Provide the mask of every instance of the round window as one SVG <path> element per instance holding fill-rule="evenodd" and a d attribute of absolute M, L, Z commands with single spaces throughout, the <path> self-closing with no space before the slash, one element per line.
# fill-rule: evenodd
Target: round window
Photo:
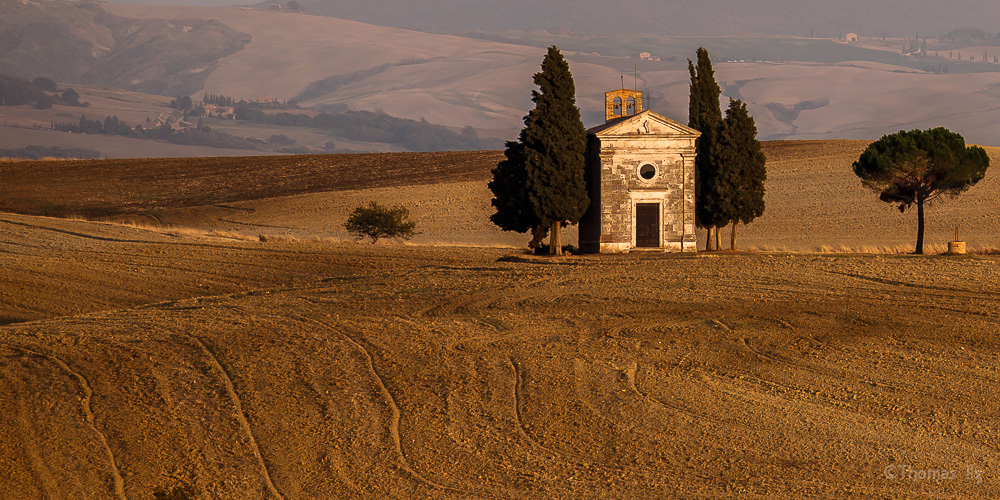
<path fill-rule="evenodd" d="M 641 178 L 645 180 L 651 180 L 657 176 L 657 170 L 655 166 L 651 164 L 643 164 L 638 168 L 638 173 Z"/>

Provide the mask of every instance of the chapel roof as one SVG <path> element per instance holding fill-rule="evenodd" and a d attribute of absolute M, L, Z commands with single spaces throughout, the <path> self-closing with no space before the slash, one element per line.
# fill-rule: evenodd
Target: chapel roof
<path fill-rule="evenodd" d="M 648 135 L 696 138 L 701 135 L 698 131 L 650 110 L 646 110 L 636 114 L 614 119 L 603 124 L 588 129 L 586 133 L 604 137 L 617 136 Z"/>

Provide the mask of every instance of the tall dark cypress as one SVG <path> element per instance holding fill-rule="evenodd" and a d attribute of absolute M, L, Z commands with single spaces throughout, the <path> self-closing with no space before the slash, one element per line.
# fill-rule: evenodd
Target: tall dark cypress
<path fill-rule="evenodd" d="M 584 155 L 586 144 L 586 132 L 575 102 L 575 85 L 567 63 L 556 46 L 550 46 L 542 64 L 542 71 L 534 75 L 534 82 L 540 89 L 531 93 L 535 108 L 524 118 L 525 128 L 521 131 L 518 143 L 508 142 L 505 157 L 494 170 L 494 178 L 490 185 L 495 197 L 492 203 L 498 210 L 490 219 L 503 229 L 523 232 L 532 227 L 548 227 L 550 235 L 550 253 L 561 254 L 560 228 L 565 225 L 578 223 L 589 204 L 584 173 Z"/>
<path fill-rule="evenodd" d="M 754 119 L 750 115 L 744 102 L 731 99 L 723 123 L 711 152 L 713 163 L 718 166 L 716 181 L 715 220 L 718 226 L 728 223 L 733 223 L 730 242 L 730 250 L 736 250 L 736 231 L 738 223 L 748 224 L 764 213 L 765 204 L 766 158 L 757 137 L 757 130 Z"/>
<path fill-rule="evenodd" d="M 699 227 L 709 228 L 706 250 L 714 249 L 716 241 L 714 232 L 720 223 L 716 216 L 716 206 L 718 202 L 716 190 L 716 181 L 718 166 L 712 161 L 711 154 L 712 145 L 716 140 L 723 120 L 719 101 L 721 90 L 714 77 L 714 73 L 708 51 L 701 46 L 697 51 L 697 66 L 689 58 L 690 88 L 689 113 L 689 126 L 702 133 L 696 143 L 697 156 L 695 161 L 696 179 L 695 211 L 696 223 Z"/>
<path fill-rule="evenodd" d="M 525 168 L 526 156 L 522 130 L 521 138 L 517 141 L 506 141 L 505 159 L 500 161 L 493 170 L 493 177 L 488 186 L 495 196 L 491 202 L 496 211 L 490 218 L 492 222 L 503 230 L 524 233 L 542 224 L 533 208 L 528 189 L 528 176 Z"/>

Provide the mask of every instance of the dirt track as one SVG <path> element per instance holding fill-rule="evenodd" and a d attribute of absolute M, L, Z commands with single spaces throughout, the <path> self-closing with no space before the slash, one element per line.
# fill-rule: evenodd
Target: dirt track
<path fill-rule="evenodd" d="M 998 258 L 768 254 L 683 257 L 652 255 L 534 259 L 495 249 L 208 241 L 89 223 L 5 216 L 3 305 L 6 315 L 88 314 L 0 327 L 0 497 L 149 498 L 154 487 L 193 482 L 205 498 L 589 498 L 992 497 L 998 494 L 998 302 Z M 956 479 L 927 480 L 927 469 L 955 471 Z M 887 480 L 887 466 L 910 466 L 911 478 L 903 470 Z M 966 477 L 968 467 L 982 472 L 982 483 Z M 23 223 L 50 228 L 31 231 Z"/>

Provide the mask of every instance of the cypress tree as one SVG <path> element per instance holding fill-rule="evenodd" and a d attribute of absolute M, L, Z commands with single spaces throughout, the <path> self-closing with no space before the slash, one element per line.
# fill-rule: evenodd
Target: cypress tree
<path fill-rule="evenodd" d="M 506 141 L 505 159 L 500 161 L 493 170 L 493 178 L 488 185 L 494 196 L 491 204 L 497 211 L 489 217 L 492 222 L 503 230 L 524 233 L 540 225 L 541 221 L 534 212 L 528 192 L 528 176 L 525 168 L 526 156 L 523 140 L 523 129 L 519 141 Z"/>
<path fill-rule="evenodd" d="M 518 142 L 508 142 L 504 160 L 493 170 L 494 178 L 489 186 L 495 197 L 492 204 L 498 210 L 490 219 L 503 229 L 525 232 L 534 226 L 536 239 L 549 227 L 550 254 L 561 255 L 560 227 L 579 222 L 589 204 L 584 174 L 584 155 L 586 144 L 586 133 L 575 100 L 575 85 L 567 63 L 556 46 L 550 46 L 542 64 L 542 71 L 532 77 L 539 90 L 531 92 L 535 107 L 524 119 L 525 125 L 520 134 Z"/>
<path fill-rule="evenodd" d="M 715 186 L 718 168 L 712 159 L 711 150 L 722 125 L 722 114 L 719 102 L 721 90 L 714 77 L 714 73 L 708 51 L 701 46 L 697 51 L 697 66 L 689 58 L 688 67 L 690 75 L 689 126 L 702 133 L 696 142 L 695 178 L 696 190 L 695 214 L 697 227 L 708 228 L 706 250 L 717 250 L 718 236 L 716 227 L 728 222 L 716 220 L 717 195 Z"/>
<path fill-rule="evenodd" d="M 736 250 L 737 223 L 747 224 L 764 213 L 765 204 L 764 199 L 766 175 L 766 158 L 756 137 L 757 129 L 753 117 L 748 113 L 746 104 L 739 100 L 731 100 L 716 142 L 712 146 L 713 163 L 719 166 L 716 188 L 718 196 L 716 200 L 717 222 L 724 220 L 732 223 L 730 250 Z"/>

